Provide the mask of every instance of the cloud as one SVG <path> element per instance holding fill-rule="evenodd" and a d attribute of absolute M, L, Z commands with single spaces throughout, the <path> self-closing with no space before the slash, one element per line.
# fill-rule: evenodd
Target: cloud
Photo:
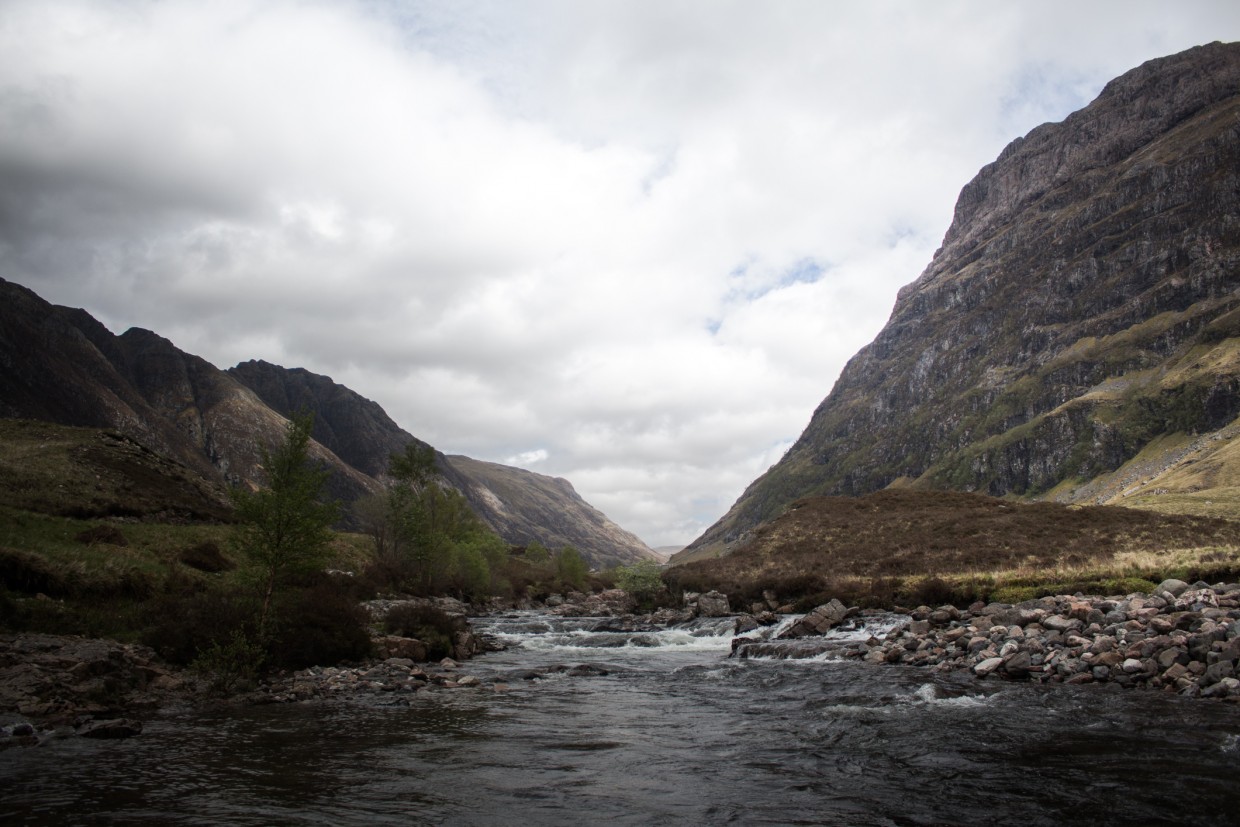
<path fill-rule="evenodd" d="M 504 460 L 504 464 L 520 467 L 526 467 L 548 460 L 549 454 L 545 449 L 534 449 L 509 457 Z"/>
<path fill-rule="evenodd" d="M 820 3 L 318 2 L 15 2 L 0 7 L 0 273 L 59 303 L 85 307 L 114 329 L 147 326 L 223 367 L 254 357 L 324 373 L 377 401 L 406 429 L 446 452 L 527 465 L 570 480 L 586 499 L 655 546 L 688 542 L 712 521 L 795 439 L 849 357 L 881 329 L 899 287 L 919 275 L 948 226 L 956 193 L 1009 140 L 1087 103 L 1107 80 L 1145 60 L 1240 32 L 1240 12 L 1229 3 L 975 4 Z"/>

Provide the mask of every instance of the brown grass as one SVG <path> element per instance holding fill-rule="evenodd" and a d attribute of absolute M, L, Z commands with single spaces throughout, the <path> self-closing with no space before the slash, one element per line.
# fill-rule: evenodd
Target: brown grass
<path fill-rule="evenodd" d="M 684 564 L 667 573 L 671 584 L 688 589 L 714 588 L 749 598 L 771 589 L 784 600 L 837 592 L 882 603 L 909 593 L 931 577 L 950 582 L 960 598 L 980 596 L 1004 584 L 1033 588 L 1039 583 L 1063 585 L 1086 584 L 1123 577 L 1142 578 L 1164 571 L 1240 571 L 1240 560 L 1231 552 L 1240 547 L 1240 524 L 1219 518 L 1156 513 L 1111 506 L 1071 506 L 1054 503 L 1021 503 L 965 493 L 887 490 L 857 498 L 813 497 L 796 501 L 784 515 L 759 529 L 747 544 L 726 557 Z M 1215 549 L 1216 558 L 1205 561 L 1192 550 Z"/>

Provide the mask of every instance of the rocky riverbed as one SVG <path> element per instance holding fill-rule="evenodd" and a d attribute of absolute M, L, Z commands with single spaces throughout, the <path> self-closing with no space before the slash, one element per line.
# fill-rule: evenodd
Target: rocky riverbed
<path fill-rule="evenodd" d="M 1191 584 L 1168 579 L 1152 595 L 1134 594 L 1121 597 L 1055 596 L 1017 604 L 977 603 L 964 610 L 949 606 L 903 610 L 909 618 L 883 637 L 851 642 L 834 649 L 834 654 L 880 664 L 898 664 L 943 670 L 968 670 L 980 678 L 1075 684 L 1113 683 L 1122 687 L 1156 689 L 1188 696 L 1240 702 L 1240 584 Z M 809 641 L 863 613 L 833 600 L 811 612 L 779 636 L 784 640 Z M 771 645 L 738 637 L 733 652 L 741 657 L 770 654 Z"/>
<path fill-rule="evenodd" d="M 879 664 L 898 664 L 944 671 L 965 670 L 982 679 L 1078 684 L 1109 683 L 1240 703 L 1240 584 L 1190 584 L 1169 579 L 1153 593 L 1111 597 L 1055 596 L 1017 604 L 977 603 L 963 610 L 952 606 L 906 608 L 888 633 L 826 645 L 824 635 L 871 614 L 833 600 L 798 619 L 772 640 L 739 636 L 732 644 L 735 657 L 796 657 L 822 653 Z M 167 666 L 147 647 L 104 640 L 36 634 L 0 635 L 0 748 L 68 736 L 119 738 L 141 733 L 143 714 L 165 705 L 215 703 L 192 673 Z M 473 676 L 461 661 L 485 649 L 487 643 L 468 631 L 455 639 L 454 657 L 425 663 L 425 647 L 417 640 L 388 635 L 375 638 L 377 658 L 362 664 L 312 668 L 274 676 L 230 703 L 296 703 L 367 693 L 397 703 L 418 693 L 458 689 L 504 690 L 505 685 Z M 697 617 L 729 615 L 728 599 L 722 594 L 691 595 L 683 608 L 637 617 L 627 596 L 615 591 L 597 595 L 573 595 L 553 602 L 550 611 L 559 616 L 615 617 L 616 629 L 669 626 Z M 737 618 L 737 632 L 748 632 L 777 622 L 781 616 L 769 611 Z M 401 601 L 375 601 L 368 607 L 377 621 Z M 465 606 L 442 605 L 443 609 L 464 611 Z"/>

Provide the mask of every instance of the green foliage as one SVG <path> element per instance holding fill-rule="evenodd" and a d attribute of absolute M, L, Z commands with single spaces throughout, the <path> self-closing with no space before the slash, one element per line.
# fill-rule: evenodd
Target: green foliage
<path fill-rule="evenodd" d="M 273 450 L 264 446 L 261 452 L 262 465 L 268 480 L 268 488 L 252 491 L 239 488 L 233 490 L 233 500 L 237 518 L 241 524 L 237 530 L 236 545 L 256 572 L 262 599 L 258 622 L 261 635 L 269 620 L 273 594 L 282 581 L 290 576 L 321 568 L 327 560 L 331 525 L 338 518 L 338 504 L 322 502 L 321 497 L 330 471 L 313 467 L 308 459 L 308 448 L 313 422 L 312 415 L 300 415 L 288 422 L 283 442 Z"/>
<path fill-rule="evenodd" d="M 560 581 L 564 584 L 578 590 L 584 589 L 589 573 L 589 568 L 581 554 L 574 548 L 570 546 L 564 546 L 556 556 L 557 573 Z"/>
<path fill-rule="evenodd" d="M 403 453 L 391 456 L 389 473 L 395 482 L 383 496 L 361 500 L 354 511 L 374 542 L 377 563 L 370 573 L 373 580 L 420 595 L 452 593 L 467 599 L 478 599 L 494 592 L 496 571 L 504 562 L 507 546 L 476 517 L 462 493 L 440 484 L 435 478 L 433 449 L 410 442 Z"/>
<path fill-rule="evenodd" d="M 265 655 L 263 646 L 240 629 L 235 629 L 225 640 L 213 642 L 202 650 L 191 664 L 191 669 L 205 678 L 211 690 L 222 695 L 231 695 L 242 689 L 252 687 L 263 666 Z"/>
<path fill-rule="evenodd" d="M 628 566 L 619 567 L 616 571 L 616 585 L 633 597 L 640 607 L 645 608 L 653 606 L 659 595 L 666 591 L 666 586 L 663 580 L 661 567 L 652 560 L 642 560 Z"/>
<path fill-rule="evenodd" d="M 419 490 L 433 481 L 436 474 L 434 449 L 428 445 L 411 442 L 405 446 L 404 453 L 392 454 L 389 460 L 389 473 L 395 480 L 415 490 Z"/>
<path fill-rule="evenodd" d="M 525 556 L 527 560 L 536 565 L 549 562 L 551 558 L 549 550 L 543 545 L 537 541 L 533 541 L 526 546 Z"/>

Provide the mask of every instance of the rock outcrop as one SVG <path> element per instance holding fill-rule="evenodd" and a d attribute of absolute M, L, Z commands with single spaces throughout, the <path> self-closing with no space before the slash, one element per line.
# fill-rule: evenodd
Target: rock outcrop
<path fill-rule="evenodd" d="M 1240 44 L 1215 43 L 1146 64 L 1109 83 L 1094 102 L 1059 123 L 1045 124 L 1013 142 L 963 189 L 943 244 L 921 276 L 901 290 L 887 326 L 847 366 L 799 439 L 782 460 L 750 486 L 727 514 L 673 562 L 711 556 L 736 545 L 798 498 L 813 494 L 858 495 L 895 485 L 1096 502 L 1166 487 L 1147 483 L 1210 452 L 1220 464 L 1237 461 L 1218 452 L 1229 443 L 1240 408 L 1240 94 Z M 1197 489 L 1222 484 L 1198 477 Z"/>
<path fill-rule="evenodd" d="M 182 695 L 186 687 L 181 677 L 161 662 L 150 648 L 111 641 L 30 633 L 0 636 L 0 722 L 7 717 L 20 725 L 23 718 L 50 726 L 71 727 L 79 734 L 98 738 L 125 737 L 139 732 L 142 726 L 122 717 Z"/>

